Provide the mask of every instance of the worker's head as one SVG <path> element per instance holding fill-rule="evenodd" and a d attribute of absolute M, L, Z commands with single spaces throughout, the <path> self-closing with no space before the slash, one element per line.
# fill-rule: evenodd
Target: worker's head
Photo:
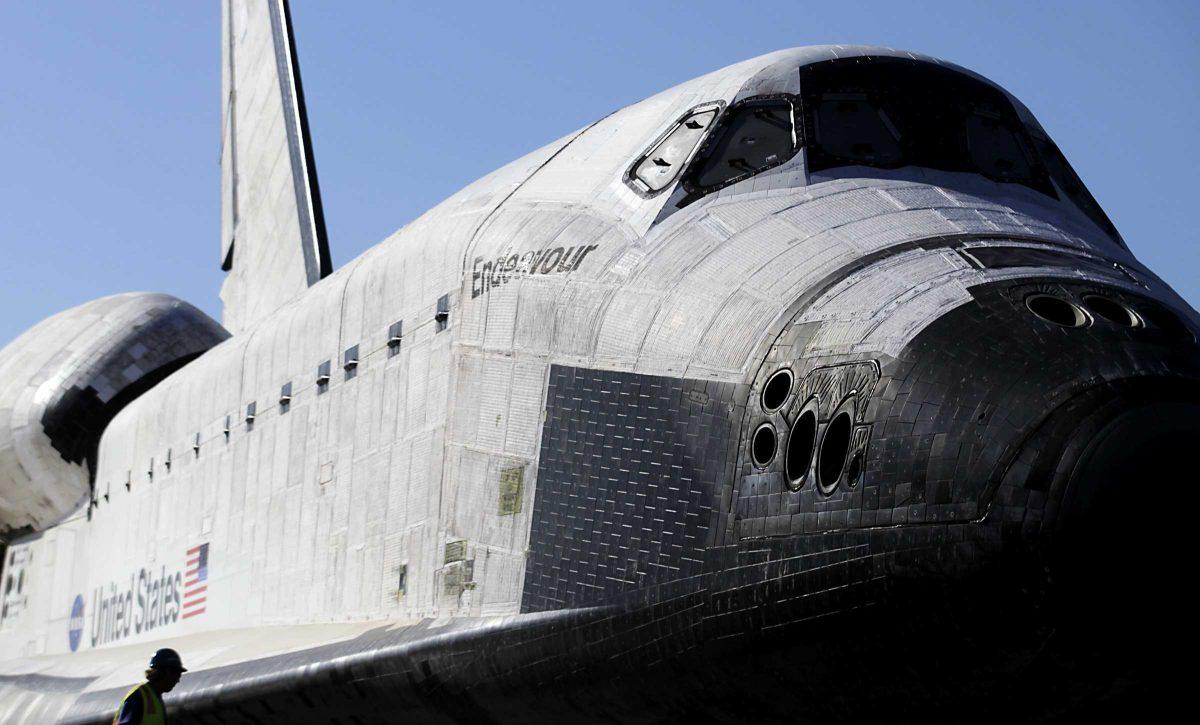
<path fill-rule="evenodd" d="M 160 692 L 169 692 L 179 681 L 182 673 L 188 671 L 183 666 L 179 655 L 174 649 L 164 648 L 155 652 L 150 661 L 149 668 L 145 671 L 146 680 Z"/>

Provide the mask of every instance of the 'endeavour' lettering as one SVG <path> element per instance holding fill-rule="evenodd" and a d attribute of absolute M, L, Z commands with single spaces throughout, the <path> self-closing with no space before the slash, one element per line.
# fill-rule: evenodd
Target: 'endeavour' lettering
<path fill-rule="evenodd" d="M 474 259 L 472 271 L 472 299 L 488 292 L 491 288 L 503 285 L 515 277 L 539 274 L 543 275 L 555 273 L 570 272 L 578 268 L 587 254 L 596 249 L 599 245 L 560 247 L 543 250 L 526 252 L 522 254 L 515 253 L 488 261 L 479 256 Z"/>

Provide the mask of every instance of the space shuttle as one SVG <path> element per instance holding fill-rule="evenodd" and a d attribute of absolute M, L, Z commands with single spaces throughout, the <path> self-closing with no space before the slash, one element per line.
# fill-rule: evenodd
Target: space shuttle
<path fill-rule="evenodd" d="M 1029 109 L 997 84 L 946 61 L 890 48 L 836 45 L 787 49 L 731 65 L 616 111 L 476 181 L 336 271 L 332 266 L 287 0 L 222 0 L 221 323 L 179 298 L 142 292 L 99 298 L 41 321 L 0 351 L 0 722 L 106 723 L 157 647 L 174 647 L 190 670 L 165 700 L 172 722 L 798 722 L 1063 718 L 1140 711 L 1163 703 L 1172 668 L 1153 649 L 1192 631 L 1185 588 L 1200 420 L 1200 315 L 1136 256 Z"/>

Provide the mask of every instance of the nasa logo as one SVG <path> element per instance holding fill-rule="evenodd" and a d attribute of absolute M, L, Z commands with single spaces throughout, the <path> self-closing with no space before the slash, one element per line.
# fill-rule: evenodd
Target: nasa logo
<path fill-rule="evenodd" d="M 76 652 L 81 642 L 84 625 L 84 600 L 82 595 L 77 595 L 74 600 L 71 611 L 69 622 L 69 644 L 72 652 Z"/>

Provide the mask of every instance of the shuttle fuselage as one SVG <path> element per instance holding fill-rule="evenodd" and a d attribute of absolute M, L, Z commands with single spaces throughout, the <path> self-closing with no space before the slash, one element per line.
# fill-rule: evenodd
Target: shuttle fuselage
<path fill-rule="evenodd" d="M 1017 681 L 1028 696 L 996 707 L 998 713 L 1084 712 L 1113 695 L 1113 681 L 1149 681 L 1142 663 L 1124 656 L 1136 636 L 1102 653 L 1046 632 L 1093 613 L 1099 551 L 1109 567 L 1132 561 L 1112 540 L 1146 536 L 1155 525 L 1138 509 L 1136 483 L 1167 472 L 1199 434 L 1200 366 L 1197 313 L 1137 260 L 1027 109 L 992 83 L 943 61 L 880 48 L 829 46 L 782 51 L 722 69 L 616 112 L 483 178 L 226 340 L 211 321 L 178 326 L 178 339 L 204 338 L 206 351 L 141 391 L 104 425 L 92 470 L 77 462 L 85 502 L 55 505 L 9 545 L 1 632 L 0 687 L 8 714 L 97 722 L 160 641 L 178 649 L 191 670 L 167 702 L 185 716 L 387 718 L 386 713 L 461 720 L 545 717 L 634 720 L 703 713 L 722 721 L 803 714 L 813 720 L 937 712 L 989 702 Z M 41 380 L 27 427 L 68 398 Z M 52 460 L 60 445 L 35 428 L 22 451 Z M 18 357 L 38 336 L 20 338 L 2 354 Z"/>

